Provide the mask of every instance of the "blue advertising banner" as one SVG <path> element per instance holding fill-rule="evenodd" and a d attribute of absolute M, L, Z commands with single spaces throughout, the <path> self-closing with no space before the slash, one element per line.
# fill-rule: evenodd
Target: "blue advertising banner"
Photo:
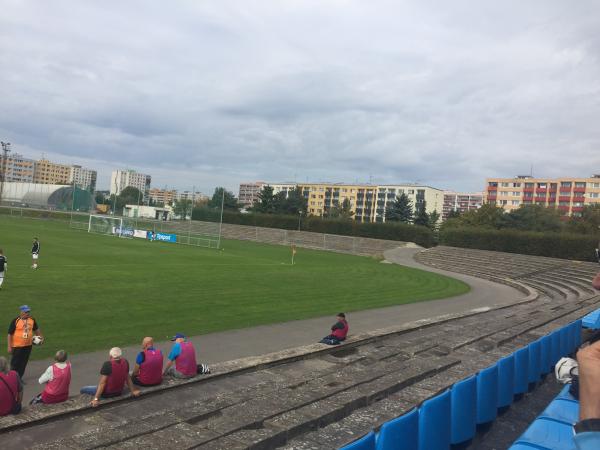
<path fill-rule="evenodd" d="M 171 234 L 156 232 L 153 240 L 167 242 L 176 243 L 176 236 L 175 234 Z"/>

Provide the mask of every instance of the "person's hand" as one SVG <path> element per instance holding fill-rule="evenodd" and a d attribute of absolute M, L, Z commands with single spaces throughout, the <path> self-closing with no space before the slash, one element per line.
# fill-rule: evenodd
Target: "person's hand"
<path fill-rule="evenodd" d="M 100 403 L 98 399 L 94 398 L 90 403 L 91 406 L 93 407 L 97 407 L 99 404 Z"/>
<path fill-rule="evenodd" d="M 137 389 L 135 389 L 132 391 L 132 395 L 135 397 L 137 397 L 141 395 L 141 391 Z"/>
<path fill-rule="evenodd" d="M 578 351 L 577 358 L 579 369 L 580 397 L 580 419 L 600 418 L 600 341 L 598 341 Z"/>

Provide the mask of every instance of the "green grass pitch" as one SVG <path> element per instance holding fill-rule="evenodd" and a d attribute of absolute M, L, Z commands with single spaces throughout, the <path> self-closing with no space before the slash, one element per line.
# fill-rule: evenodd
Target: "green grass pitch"
<path fill-rule="evenodd" d="M 0 244 L 9 262 L 4 287 L 0 292 L 0 316 L 5 327 L 17 315 L 20 304 L 28 304 L 46 337 L 45 345 L 35 350 L 31 357 L 37 359 L 48 357 L 61 347 L 72 353 L 105 349 L 112 346 L 137 344 L 144 335 L 151 335 L 160 340 L 178 331 L 193 335 L 346 312 L 455 296 L 469 291 L 468 285 L 451 278 L 413 269 L 381 263 L 375 259 L 299 248 L 294 267 L 290 263 L 291 252 L 289 247 L 228 240 L 223 241 L 223 251 L 93 234 L 69 229 L 67 223 L 56 221 L 0 217 Z M 31 270 L 31 241 L 36 235 L 41 241 L 40 267 L 37 271 Z M 6 334 L 2 333 L 0 344 L 6 350 Z"/>

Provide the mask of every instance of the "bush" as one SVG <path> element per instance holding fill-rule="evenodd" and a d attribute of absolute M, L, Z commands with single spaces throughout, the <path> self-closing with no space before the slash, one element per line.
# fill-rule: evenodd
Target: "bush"
<path fill-rule="evenodd" d="M 457 247 L 471 248 L 507 252 L 585 261 L 596 261 L 594 249 L 597 247 L 599 236 L 582 235 L 566 233 L 485 229 L 470 227 L 451 227 L 440 230 L 440 244 Z"/>
<path fill-rule="evenodd" d="M 424 247 L 431 247 L 434 243 L 433 231 L 426 227 L 397 223 L 362 223 L 351 220 L 325 219 L 313 216 L 300 218 L 300 230 L 306 231 L 339 235 L 412 242 L 416 243 Z M 244 214 L 228 211 L 223 211 L 223 223 L 293 230 L 298 230 L 299 216 L 252 213 Z M 220 218 L 220 210 L 203 207 L 194 208 L 192 218 L 196 220 L 218 222 Z"/>

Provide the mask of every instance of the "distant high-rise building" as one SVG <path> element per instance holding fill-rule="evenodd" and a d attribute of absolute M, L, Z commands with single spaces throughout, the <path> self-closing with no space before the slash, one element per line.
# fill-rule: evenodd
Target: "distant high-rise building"
<path fill-rule="evenodd" d="M 257 199 L 260 192 L 265 184 L 265 182 L 261 181 L 251 182 L 241 183 L 239 186 L 239 193 L 238 198 L 239 202 L 247 208 L 252 206 Z"/>
<path fill-rule="evenodd" d="M 142 192 L 144 201 L 147 201 L 149 193 L 151 181 L 151 176 L 137 172 L 133 170 L 114 170 L 111 175 L 110 194 L 119 195 L 125 188 L 130 186 L 136 188 Z"/>
<path fill-rule="evenodd" d="M 73 165 L 70 172 L 69 183 L 74 184 L 81 188 L 89 191 L 94 192 L 96 188 L 97 175 L 97 171 L 89 169 L 84 168 L 78 165 Z"/>
<path fill-rule="evenodd" d="M 149 198 L 154 202 L 158 204 L 167 205 L 172 205 L 177 198 L 178 192 L 177 190 L 169 190 L 165 189 L 151 188 L 149 191 Z"/>
<path fill-rule="evenodd" d="M 36 161 L 33 182 L 43 184 L 70 184 L 71 168 L 69 165 L 61 164 L 52 162 L 46 159 L 43 159 Z"/>
<path fill-rule="evenodd" d="M 483 203 L 484 197 L 484 192 L 470 193 L 463 193 L 448 191 L 444 191 L 444 198 L 442 219 L 446 220 L 451 211 L 456 211 L 463 213 L 470 210 L 479 209 Z"/>
<path fill-rule="evenodd" d="M 486 183 L 486 202 L 496 205 L 507 211 L 517 209 L 523 205 L 537 205 L 555 208 L 564 216 L 580 216 L 584 206 L 594 204 L 600 204 L 600 175 L 594 175 L 588 178 L 581 178 L 567 177 L 554 179 L 548 178 L 534 178 L 530 176 L 518 176 L 514 178 L 487 178 Z"/>
<path fill-rule="evenodd" d="M 9 154 L 6 160 L 5 181 L 8 182 L 26 182 L 30 183 L 34 181 L 35 165 L 35 161 L 17 153 Z"/>
<path fill-rule="evenodd" d="M 208 197 L 204 195 L 199 191 L 189 191 L 185 190 L 187 191 L 182 191 L 177 193 L 176 198 L 176 200 L 191 200 L 195 202 L 196 203 L 206 200 Z"/>

